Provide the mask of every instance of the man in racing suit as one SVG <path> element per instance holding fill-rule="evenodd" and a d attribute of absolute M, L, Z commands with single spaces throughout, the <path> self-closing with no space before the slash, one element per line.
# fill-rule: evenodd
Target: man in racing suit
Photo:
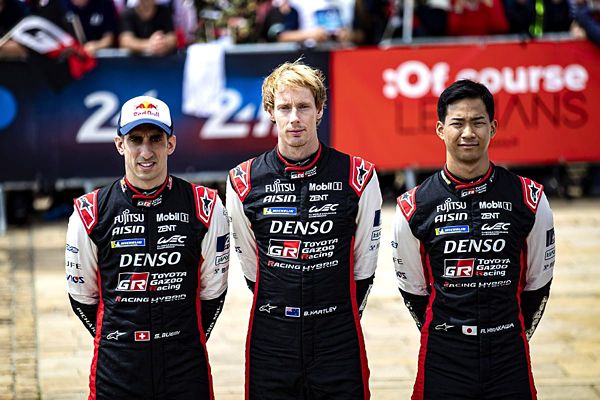
<path fill-rule="evenodd" d="M 167 157 L 173 153 L 176 143 L 168 107 L 163 101 L 147 96 L 140 96 L 126 102 L 121 110 L 118 134 L 115 141 L 118 152 L 125 157 L 125 176 L 110 185 L 75 199 L 75 210 L 69 220 L 66 250 L 67 291 L 74 311 L 94 337 L 94 354 L 91 367 L 89 399 L 213 399 L 212 384 L 205 343 L 222 307 L 227 287 L 229 252 L 229 232 L 226 212 L 215 190 L 193 184 L 167 174 Z"/>
<path fill-rule="evenodd" d="M 488 157 L 488 144 L 496 132 L 493 98 L 485 86 L 468 80 L 461 80 L 451 85 L 441 94 L 438 104 L 437 134 L 446 144 L 446 165 L 442 170 L 398 198 L 394 226 L 393 257 L 400 291 L 407 306 L 421 331 L 421 346 L 418 362 L 418 371 L 412 399 L 536 399 L 536 392 L 531 371 L 528 342 L 540 319 L 547 301 L 553 273 L 555 246 L 552 212 L 541 185 L 527 178 L 521 177 L 491 163 Z"/>
<path fill-rule="evenodd" d="M 322 72 L 298 62 L 279 65 L 263 83 L 263 105 L 278 129 L 278 143 L 275 149 L 239 165 L 230 171 L 227 188 L 227 207 L 232 223 L 232 230 L 245 277 L 254 295 L 246 347 L 246 399 L 256 400 L 317 399 L 366 399 L 370 397 L 368 382 L 369 373 L 360 321 L 360 314 L 373 281 L 379 248 L 381 196 L 374 165 L 360 158 L 341 153 L 319 142 L 316 127 L 322 116 L 326 98 Z"/>

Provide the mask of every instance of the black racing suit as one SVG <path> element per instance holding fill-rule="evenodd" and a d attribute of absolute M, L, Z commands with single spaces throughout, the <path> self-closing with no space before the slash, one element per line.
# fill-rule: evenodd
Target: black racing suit
<path fill-rule="evenodd" d="M 399 197 L 395 220 L 393 247 L 393 258 L 400 290 L 408 307 L 421 330 L 421 346 L 418 363 L 418 371 L 412 399 L 507 399 L 516 400 L 537 398 L 531 370 L 528 341 L 540 319 L 547 301 L 553 273 L 555 245 L 552 213 L 541 185 L 529 179 L 517 176 L 503 168 L 491 165 L 487 173 L 475 182 L 465 183 L 454 177 L 445 169 L 428 178 L 423 184 Z"/>
<path fill-rule="evenodd" d="M 316 155 L 304 166 L 291 165 L 275 149 L 243 163 L 230 171 L 227 193 L 227 206 L 232 222 L 232 232 L 245 277 L 253 287 L 254 297 L 246 348 L 246 399 L 256 400 L 317 399 L 366 399 L 370 397 L 368 383 L 369 374 L 359 314 L 363 308 L 374 276 L 379 248 L 381 195 L 373 164 L 321 145 Z"/>
<path fill-rule="evenodd" d="M 76 199 L 74 212 L 69 221 L 66 250 L 66 269 L 67 289 L 75 312 L 95 336 L 93 361 L 91 366 L 89 399 L 166 399 L 213 399 L 212 384 L 205 343 L 222 306 L 227 286 L 229 254 L 229 231 L 226 213 L 216 191 L 169 176 L 164 184 L 151 195 L 145 195 L 129 185 L 125 178 Z"/>

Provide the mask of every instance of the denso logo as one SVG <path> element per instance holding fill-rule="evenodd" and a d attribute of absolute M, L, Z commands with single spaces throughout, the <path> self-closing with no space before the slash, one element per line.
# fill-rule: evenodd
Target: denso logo
<path fill-rule="evenodd" d="M 269 233 L 294 234 L 311 235 L 319 233 L 324 234 L 331 232 L 333 225 L 333 221 L 329 220 L 323 221 L 313 221 L 309 222 L 293 221 L 271 221 Z"/>
<path fill-rule="evenodd" d="M 189 222 L 189 215 L 188 213 L 178 212 L 171 212 L 169 213 L 161 213 L 157 214 L 156 219 L 157 222 L 167 222 L 174 221 Z"/>
<path fill-rule="evenodd" d="M 501 252 L 504 248 L 507 242 L 503 239 L 464 239 L 462 240 L 449 240 L 444 243 L 444 254 L 478 252 Z"/>
<path fill-rule="evenodd" d="M 148 272 L 138 273 L 127 272 L 125 273 L 119 273 L 119 281 L 116 290 L 119 291 L 146 291 L 147 283 L 149 274 Z"/>
<path fill-rule="evenodd" d="M 453 80 L 470 79 L 483 84 L 494 94 L 502 90 L 508 93 L 520 93 L 559 92 L 565 89 L 576 92 L 585 90 L 589 76 L 588 72 L 584 66 L 577 64 L 572 64 L 565 67 L 558 65 L 504 67 L 500 69 L 489 66 L 478 71 L 467 67 L 457 72 Z M 450 67 L 448 63 L 442 62 L 434 64 L 431 68 L 421 61 L 411 60 L 401 64 L 395 69 L 391 68 L 385 69 L 382 74 L 384 82 L 383 95 L 389 99 L 394 99 L 399 95 L 409 98 L 422 98 L 430 93 L 438 97 L 447 85 L 448 87 Z"/>
<path fill-rule="evenodd" d="M 341 191 L 342 189 L 342 182 L 325 182 L 321 183 L 310 183 L 309 186 L 309 190 L 312 191 Z"/>
<path fill-rule="evenodd" d="M 131 266 L 142 267 L 158 267 L 168 265 L 175 265 L 179 263 L 181 259 L 181 253 L 177 252 L 168 253 L 167 252 L 151 254 L 146 253 L 128 254 L 122 254 L 120 257 L 120 267 L 127 267 Z"/>
<path fill-rule="evenodd" d="M 292 259 L 297 259 L 299 255 L 299 251 L 301 243 L 301 240 L 292 240 L 270 239 L 269 242 L 268 255 L 276 257 Z"/>

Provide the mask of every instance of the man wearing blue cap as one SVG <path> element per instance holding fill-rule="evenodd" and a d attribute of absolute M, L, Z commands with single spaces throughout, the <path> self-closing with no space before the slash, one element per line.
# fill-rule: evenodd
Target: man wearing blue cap
<path fill-rule="evenodd" d="M 105 187 L 75 199 L 75 210 L 69 221 L 65 254 L 67 289 L 73 310 L 94 337 L 94 354 L 91 367 L 89 399 L 213 399 L 212 384 L 205 343 L 223 305 L 226 291 L 229 256 L 229 232 L 226 212 L 216 191 L 169 175 L 167 169 L 167 160 L 177 147 L 169 109 L 164 102 L 150 96 L 140 96 L 129 100 L 122 106 L 115 146 L 125 161 L 125 176 Z"/>

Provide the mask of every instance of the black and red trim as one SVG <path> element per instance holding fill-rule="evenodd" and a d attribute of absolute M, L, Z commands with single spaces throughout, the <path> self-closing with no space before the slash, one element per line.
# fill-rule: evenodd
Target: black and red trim
<path fill-rule="evenodd" d="M 245 379 L 245 400 L 250 400 L 250 356 L 251 338 L 255 311 L 258 294 L 259 286 L 260 270 L 259 251 L 257 242 L 255 242 L 256 250 L 256 279 L 253 292 L 254 293 L 253 298 L 252 306 L 250 312 L 249 324 L 248 329 L 246 341 Z"/>
<path fill-rule="evenodd" d="M 253 158 L 240 164 L 234 168 L 230 170 L 229 175 L 232 186 L 237 193 L 241 201 L 243 202 L 250 191 L 251 187 L 250 172 L 252 163 L 255 159 Z"/>
<path fill-rule="evenodd" d="M 490 165 L 486 173 L 480 178 L 476 181 L 472 182 L 464 182 L 452 175 L 452 173 L 447 169 L 447 165 L 444 165 L 443 170 L 446 177 L 455 184 L 455 189 L 464 189 L 474 187 L 480 185 L 490 178 L 492 174 L 494 168 L 494 164 L 490 162 Z"/>
<path fill-rule="evenodd" d="M 350 170 L 350 174 L 349 181 L 350 185 L 357 194 L 360 197 L 365 188 L 369 181 L 375 169 L 374 164 L 365 160 L 360 157 L 356 156 L 351 156 Z"/>
<path fill-rule="evenodd" d="M 198 277 L 195 300 L 197 319 L 197 326 L 199 334 L 200 342 L 203 351 L 205 356 L 208 378 L 208 384 L 209 388 L 210 400 L 214 400 L 214 396 L 212 376 L 208 355 L 206 344 L 206 336 L 202 325 L 201 302 L 200 298 L 201 276 L 201 267 L 204 261 L 204 257 L 201 257 L 198 266 Z"/>
<path fill-rule="evenodd" d="M 415 212 L 417 208 L 416 199 L 415 199 L 417 187 L 415 187 L 397 198 L 397 203 L 400 209 L 404 215 L 407 221 L 410 221 L 411 217 Z"/>
<path fill-rule="evenodd" d="M 102 329 L 104 310 L 104 304 L 102 294 L 100 291 L 98 310 L 96 318 L 96 334 L 94 338 L 94 350 L 93 357 L 90 369 L 89 385 L 90 391 L 89 395 L 88 400 L 96 400 L 97 395 L 96 390 L 96 381 L 97 371 L 98 353 L 99 349 L 100 341 L 102 337 Z M 101 283 L 100 266 L 98 266 L 97 277 L 98 283 L 98 287 L 101 287 Z"/>
<path fill-rule="evenodd" d="M 421 242 L 421 246 L 420 250 L 423 268 L 428 288 L 431 288 L 431 293 L 426 310 L 424 323 L 421 332 L 421 345 L 419 350 L 417 375 L 411 400 L 424 400 L 425 373 L 425 364 L 427 355 L 429 332 L 429 327 L 433 318 L 433 309 L 432 305 L 435 300 L 436 294 L 432 270 L 429 256 L 426 252 L 424 245 Z"/>
<path fill-rule="evenodd" d="M 530 351 L 526 333 L 526 326 L 522 312 L 521 295 L 526 285 L 527 279 L 528 261 L 527 263 L 528 253 L 527 243 L 525 241 L 520 256 L 520 276 L 516 296 L 519 308 L 519 319 L 521 327 L 520 332 L 520 336 L 523 342 L 525 356 L 527 364 L 529 385 L 531 396 L 531 400 L 537 400 L 537 391 L 535 387 L 531 365 Z"/>
<path fill-rule="evenodd" d="M 519 176 L 522 184 L 523 192 L 524 202 L 531 211 L 535 214 L 537 210 L 539 203 L 542 197 L 544 186 L 528 178 L 523 177 Z"/>
<path fill-rule="evenodd" d="M 193 189 L 195 202 L 196 214 L 197 218 L 208 228 L 212 215 L 217 196 L 217 191 L 213 189 L 210 189 L 200 185 L 191 184 Z"/>
<path fill-rule="evenodd" d="M 165 188 L 169 187 L 170 189 L 172 186 L 172 177 L 168 176 L 163 183 L 156 191 L 149 195 L 147 195 L 141 192 L 130 183 L 127 178 L 123 178 L 123 181 L 128 189 L 133 192 L 132 199 L 152 200 L 156 198 L 161 195 Z"/>
<path fill-rule="evenodd" d="M 75 200 L 75 207 L 86 230 L 89 235 L 92 230 L 98 222 L 98 204 L 97 197 L 99 189 L 81 196 Z"/>
<path fill-rule="evenodd" d="M 355 237 L 353 236 L 351 240 L 350 251 L 350 272 L 349 276 L 350 286 L 350 293 L 352 310 L 358 341 L 362 376 L 364 400 L 370 400 L 369 380 L 370 374 L 362 329 L 360 322 L 360 317 L 356 295 L 356 283 L 354 277 L 354 245 Z"/>
<path fill-rule="evenodd" d="M 322 145 L 319 143 L 319 147 L 312 161 L 306 165 L 300 166 L 290 163 L 281 155 L 278 149 L 276 151 L 278 159 L 284 164 L 286 172 L 299 172 L 306 171 L 310 169 L 316 165 L 321 156 L 322 150 Z"/>

